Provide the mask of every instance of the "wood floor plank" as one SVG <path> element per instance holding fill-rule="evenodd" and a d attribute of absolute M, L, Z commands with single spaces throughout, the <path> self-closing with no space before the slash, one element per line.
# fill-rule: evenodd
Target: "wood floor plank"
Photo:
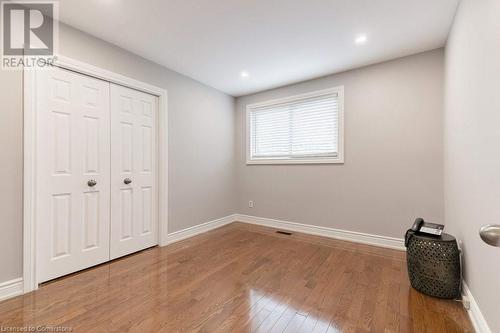
<path fill-rule="evenodd" d="M 458 302 L 430 298 L 412 289 L 408 281 L 404 252 L 295 233 L 289 236 L 275 233 L 275 229 L 236 223 L 166 247 L 149 249 L 42 285 L 38 290 L 0 303 L 0 327 L 52 326 L 69 327 L 75 332 L 239 332 L 354 332 L 358 333 L 369 332 L 474 332 L 466 313 Z"/>

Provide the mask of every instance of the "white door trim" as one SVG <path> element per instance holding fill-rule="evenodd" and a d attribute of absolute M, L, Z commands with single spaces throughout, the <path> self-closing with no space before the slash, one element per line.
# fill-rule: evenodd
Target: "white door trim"
<path fill-rule="evenodd" d="M 23 86 L 24 90 L 24 124 L 23 137 L 24 141 L 23 200 L 23 287 L 24 293 L 37 289 L 36 264 L 36 243 L 35 198 L 36 170 L 37 164 L 35 159 L 36 145 L 35 139 L 36 135 L 36 89 L 37 71 L 42 69 L 25 69 Z M 158 219 L 158 242 L 160 246 L 168 245 L 168 136 L 167 132 L 168 124 L 167 91 L 163 89 L 101 68 L 63 56 L 57 56 L 55 66 L 66 69 L 154 95 L 159 98 L 158 109 Z"/>

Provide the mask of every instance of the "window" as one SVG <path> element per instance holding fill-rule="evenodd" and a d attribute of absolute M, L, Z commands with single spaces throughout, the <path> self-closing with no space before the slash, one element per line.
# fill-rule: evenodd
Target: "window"
<path fill-rule="evenodd" d="M 343 86 L 291 97 L 247 106 L 247 164 L 282 164 L 293 163 L 297 164 L 318 163 L 343 163 Z"/>

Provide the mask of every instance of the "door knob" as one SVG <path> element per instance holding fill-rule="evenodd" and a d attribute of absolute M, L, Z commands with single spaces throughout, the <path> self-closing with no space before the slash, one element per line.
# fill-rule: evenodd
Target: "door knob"
<path fill-rule="evenodd" d="M 96 180 L 91 179 L 91 180 L 88 181 L 87 184 L 89 187 L 93 187 L 97 184 Z"/>
<path fill-rule="evenodd" d="M 482 226 L 479 233 L 482 240 L 488 244 L 492 246 L 500 247 L 500 225 L 486 225 Z"/>
<path fill-rule="evenodd" d="M 132 181 L 130 178 L 125 178 L 124 180 L 124 184 L 128 184 L 127 185 L 133 182 Z"/>

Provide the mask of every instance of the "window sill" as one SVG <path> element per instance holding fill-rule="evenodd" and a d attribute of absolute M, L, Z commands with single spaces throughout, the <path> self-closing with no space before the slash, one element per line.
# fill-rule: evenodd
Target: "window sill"
<path fill-rule="evenodd" d="M 329 159 L 273 159 L 261 159 L 247 160 L 245 165 L 275 165 L 298 164 L 337 164 L 344 164 L 343 158 L 333 158 Z"/>

